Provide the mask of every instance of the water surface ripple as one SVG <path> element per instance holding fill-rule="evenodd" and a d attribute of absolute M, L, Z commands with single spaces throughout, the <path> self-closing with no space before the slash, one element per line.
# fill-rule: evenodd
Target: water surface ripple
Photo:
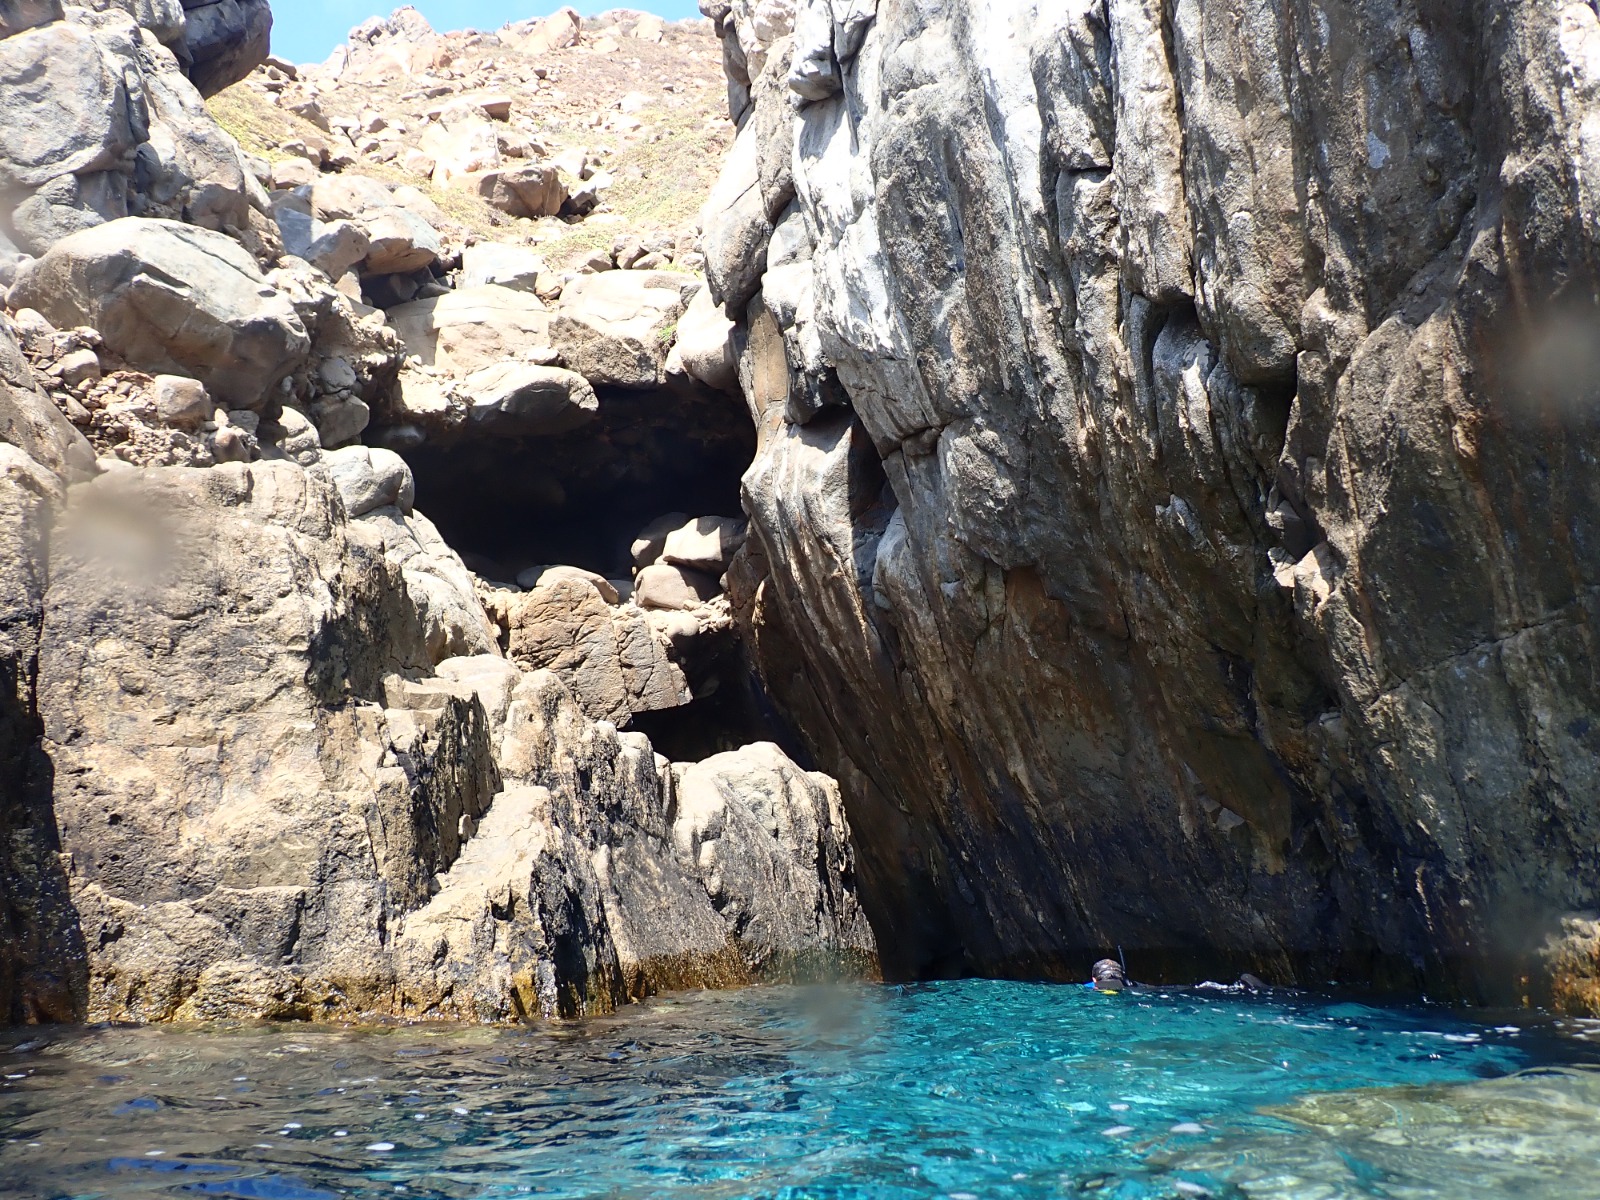
<path fill-rule="evenodd" d="M 884 1200 L 1061 1197 L 1500 1198 L 1600 1199 L 1600 1050 L 1581 1026 L 1471 1023 L 1434 1008 L 1395 1009 L 1293 993 L 1254 998 L 1206 988 L 1111 997 L 1060 985 L 967 981 L 911 987 L 772 988 L 664 997 L 605 1019 L 554 1028 L 510 1030 L 417 1026 L 370 1030 L 283 1026 L 16 1031 L 0 1039 L 0 1195 L 22 1197 L 236 1197 L 248 1200 L 323 1200 L 330 1197 L 575 1197 Z"/>

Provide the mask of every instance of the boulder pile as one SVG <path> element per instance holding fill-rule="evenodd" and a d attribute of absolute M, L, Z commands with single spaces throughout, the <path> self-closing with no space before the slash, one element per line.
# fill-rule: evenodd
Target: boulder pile
<path fill-rule="evenodd" d="M 412 9 L 359 28 L 331 65 L 311 73 L 267 57 L 265 2 L 209 5 L 0 5 L 0 860 L 0 1020 L 423 1017 L 500 1020 L 595 1013 L 658 989 L 876 970 L 874 940 L 853 890 L 853 853 L 837 786 L 762 742 L 701 762 L 669 762 L 630 721 L 695 700 L 696 655 L 731 638 L 732 618 L 718 582 L 741 522 L 700 520 L 642 567 L 684 574 L 687 592 L 656 579 L 614 581 L 565 565 L 500 581 L 474 572 L 424 513 L 436 501 L 406 456 L 417 447 L 470 446 L 490 460 L 606 427 L 611 406 L 734 405 L 695 263 L 697 233 L 607 222 L 600 163 L 535 140 L 521 82 L 544 94 L 633 44 L 669 58 L 710 33 L 622 15 L 587 24 L 570 11 L 488 35 L 435 35 Z M 216 120 L 243 88 L 313 132 L 269 160 L 245 153 Z M 538 221 L 606 228 L 604 260 L 578 262 L 523 232 L 497 242 L 440 206 L 479 202 L 519 232 Z M 425 112 L 343 115 L 341 95 L 383 90 L 398 71 Z M 649 137 L 636 104 L 605 119 L 629 136 Z M 701 313 L 694 352 L 679 352 L 674 331 Z"/>

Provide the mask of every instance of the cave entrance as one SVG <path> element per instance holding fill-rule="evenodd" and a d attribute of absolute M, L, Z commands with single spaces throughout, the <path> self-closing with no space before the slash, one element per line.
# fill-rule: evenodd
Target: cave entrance
<path fill-rule="evenodd" d="M 635 391 L 599 388 L 597 417 L 574 431 L 554 436 L 521 438 L 481 437 L 439 446 L 425 444 L 403 452 L 415 475 L 417 505 L 473 570 L 493 582 L 511 582 L 519 572 L 536 565 L 569 564 L 623 580 L 631 575 L 630 544 L 642 527 L 661 514 L 738 515 L 741 511 L 739 481 L 755 454 L 755 430 L 741 398 L 700 388 Z"/>

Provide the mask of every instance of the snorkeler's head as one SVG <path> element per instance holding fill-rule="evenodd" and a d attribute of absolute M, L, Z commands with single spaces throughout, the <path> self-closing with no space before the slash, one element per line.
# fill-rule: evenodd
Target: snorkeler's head
<path fill-rule="evenodd" d="M 1120 991 L 1126 988 L 1126 980 L 1123 969 L 1117 960 L 1103 959 L 1095 962 L 1091 973 L 1093 984 L 1097 990 L 1112 992 Z"/>

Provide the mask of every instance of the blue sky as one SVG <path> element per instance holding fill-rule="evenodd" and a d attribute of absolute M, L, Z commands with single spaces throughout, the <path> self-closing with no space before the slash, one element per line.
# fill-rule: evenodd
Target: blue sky
<path fill-rule="evenodd" d="M 272 35 L 272 52 L 293 62 L 321 62 L 344 40 L 349 30 L 371 16 L 388 14 L 405 0 L 273 0 L 274 24 Z M 548 13 L 561 6 L 561 0 L 537 0 L 533 3 L 504 0 L 412 0 L 413 4 L 440 32 L 465 28 L 492 30 L 510 21 Z M 671 20 L 699 15 L 696 0 L 637 0 L 633 3 L 573 3 L 579 11 L 587 16 L 619 6 L 654 12 Z"/>

